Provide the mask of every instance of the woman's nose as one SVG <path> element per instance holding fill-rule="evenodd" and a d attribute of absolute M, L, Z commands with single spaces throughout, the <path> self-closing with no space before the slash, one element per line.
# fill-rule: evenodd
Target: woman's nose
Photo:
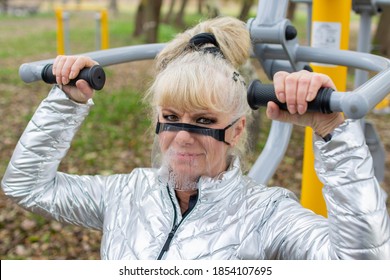
<path fill-rule="evenodd" d="M 189 131 L 181 130 L 179 131 L 178 131 L 176 136 L 175 139 L 176 140 L 178 144 L 183 145 L 189 145 L 194 143 L 194 137 L 193 133 L 187 132 Z"/>

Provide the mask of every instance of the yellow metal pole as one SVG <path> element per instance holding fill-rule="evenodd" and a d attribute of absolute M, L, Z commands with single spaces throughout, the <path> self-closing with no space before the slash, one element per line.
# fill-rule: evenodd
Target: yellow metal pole
<path fill-rule="evenodd" d="M 376 105 L 373 111 L 375 113 L 388 113 L 389 111 L 389 96 L 386 96 L 381 102 Z"/>
<path fill-rule="evenodd" d="M 101 48 L 104 49 L 108 49 L 109 47 L 109 37 L 108 18 L 108 14 L 107 9 L 103 9 L 102 11 L 101 9 Z"/>
<path fill-rule="evenodd" d="M 316 47 L 322 47 L 348 50 L 349 36 L 349 29 L 352 0 L 313 0 L 312 11 L 312 35 L 311 46 Z M 326 206 L 322 194 L 322 184 L 317 177 L 314 168 L 314 155 L 312 147 L 312 138 L 313 132 L 311 128 L 306 128 L 304 146 L 303 171 L 301 197 L 301 202 L 304 207 L 308 208 L 321 215 L 326 216 Z M 342 66 L 313 64 L 312 65 L 314 72 L 324 73 L 331 77 L 339 91 L 346 91 L 347 68 Z"/>
<path fill-rule="evenodd" d="M 55 11 L 56 20 L 57 30 L 57 53 L 58 55 L 62 55 L 65 54 L 64 43 L 64 35 L 63 16 L 63 10 L 60 8 L 56 8 Z"/>

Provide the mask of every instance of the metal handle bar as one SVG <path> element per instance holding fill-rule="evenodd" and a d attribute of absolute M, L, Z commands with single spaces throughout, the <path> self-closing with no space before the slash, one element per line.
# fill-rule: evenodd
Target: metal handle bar
<path fill-rule="evenodd" d="M 348 118 L 357 119 L 362 118 L 382 100 L 390 91 L 390 60 L 380 56 L 352 51 L 342 50 L 335 50 L 300 46 L 296 48 L 295 56 L 297 61 L 306 62 L 313 62 L 331 64 L 343 65 L 365 70 L 379 72 L 379 73 L 363 84 L 359 87 L 350 92 L 334 92 L 331 97 L 330 102 L 330 107 L 333 112 L 344 112 Z M 263 49 L 264 58 L 273 59 L 287 60 L 287 57 L 283 49 L 277 46 L 265 45 Z M 275 62 L 275 66 L 279 62 Z M 276 67 L 280 68 L 280 64 Z"/>
<path fill-rule="evenodd" d="M 88 52 L 80 55 L 84 55 L 89 57 L 93 59 L 99 63 L 102 67 L 124 63 L 129 62 L 142 60 L 153 59 L 157 54 L 166 44 L 144 44 L 146 45 L 141 45 L 122 47 L 105 50 L 101 50 L 92 52 Z M 19 69 L 19 75 L 24 82 L 29 83 L 42 80 L 41 74 L 44 67 L 48 64 L 52 64 L 55 59 L 50 59 L 46 60 L 43 60 L 32 62 L 22 64 Z"/>
<path fill-rule="evenodd" d="M 284 34 L 286 29 L 289 24 L 288 20 L 281 20 L 270 26 L 266 26 L 258 23 L 256 19 L 248 22 L 248 25 L 251 31 L 251 36 L 254 43 L 254 52 L 262 64 L 271 80 L 275 72 L 282 70 L 291 71 L 304 65 L 303 62 L 314 62 L 347 66 L 370 71 L 381 72 L 360 87 L 351 92 L 342 94 L 338 93 L 333 94 L 331 102 L 332 106 L 332 111 L 341 111 L 345 113 L 348 118 L 358 119 L 363 117 L 390 92 L 389 60 L 383 57 L 370 54 L 344 50 L 337 50 L 331 49 L 300 46 L 293 40 L 286 40 Z M 272 33 L 280 36 L 269 36 Z"/>
<path fill-rule="evenodd" d="M 261 106 L 266 107 L 269 101 L 276 103 L 281 110 L 287 110 L 287 104 L 280 102 L 277 98 L 275 93 L 275 89 L 273 84 L 263 84 L 258 80 L 253 80 L 248 87 L 247 94 L 247 101 L 250 107 L 254 110 L 258 110 Z M 307 104 L 307 112 L 320 112 L 324 114 L 329 114 L 333 112 L 330 107 L 330 100 L 331 96 L 334 91 L 332 88 L 321 87 L 317 93 L 316 98 Z"/>
<path fill-rule="evenodd" d="M 105 73 L 101 65 L 93 65 L 95 66 L 85 68 L 80 71 L 77 77 L 69 81 L 68 85 L 76 85 L 76 82 L 81 79 L 87 81 L 92 88 L 96 90 L 101 90 L 104 86 L 106 78 Z M 56 76 L 54 75 L 52 70 L 53 66 L 52 64 L 47 64 L 43 69 L 41 75 L 43 81 L 49 84 L 56 84 Z"/>

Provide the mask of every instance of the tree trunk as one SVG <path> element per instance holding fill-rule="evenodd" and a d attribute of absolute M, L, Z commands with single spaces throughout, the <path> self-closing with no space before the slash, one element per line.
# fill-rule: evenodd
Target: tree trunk
<path fill-rule="evenodd" d="M 208 18 L 214 18 L 220 15 L 220 12 L 217 1 L 215 0 L 208 0 L 206 3 L 207 14 Z"/>
<path fill-rule="evenodd" d="M 202 10 L 204 1 L 202 0 L 198 0 L 198 14 L 202 14 Z"/>
<path fill-rule="evenodd" d="M 4 12 L 2 13 L 7 14 L 8 10 L 8 0 L 0 0 L 0 12 Z"/>
<path fill-rule="evenodd" d="M 149 6 L 147 9 L 147 15 L 146 20 L 147 18 L 146 27 L 146 42 L 149 43 L 154 43 L 158 41 L 158 28 L 160 21 L 160 13 L 162 4 L 162 0 L 149 0 Z"/>
<path fill-rule="evenodd" d="M 135 18 L 135 28 L 133 34 L 134 37 L 138 37 L 142 35 L 143 33 L 143 26 L 145 19 L 145 6 L 147 1 L 146 0 L 142 0 L 139 4 L 137 10 Z"/>
<path fill-rule="evenodd" d="M 249 12 L 254 3 L 254 0 L 244 0 L 242 4 L 241 12 L 240 13 L 239 18 L 240 20 L 245 21 L 248 19 Z"/>
<path fill-rule="evenodd" d="M 390 27 L 389 29 L 390 23 L 390 6 L 382 6 L 382 12 L 374 38 L 374 43 L 375 49 L 377 49 L 380 55 L 388 57 L 390 56 Z"/>
<path fill-rule="evenodd" d="M 170 23 L 173 15 L 174 7 L 176 3 L 176 0 L 171 0 L 168 12 L 167 13 L 164 20 L 165 23 Z"/>
<path fill-rule="evenodd" d="M 109 4 L 109 8 L 110 12 L 111 12 L 116 15 L 118 14 L 118 9 L 117 0 L 110 0 Z"/>
<path fill-rule="evenodd" d="M 135 21 L 135 28 L 133 36 L 138 37 L 144 34 L 146 43 L 154 43 L 158 41 L 158 28 L 160 20 L 160 13 L 162 4 L 162 0 L 141 0 L 137 10 Z"/>
<path fill-rule="evenodd" d="M 184 14 L 186 6 L 188 2 L 188 0 L 182 0 L 181 3 L 180 9 L 177 14 L 176 17 L 175 21 L 175 25 L 179 27 L 184 27 L 185 25 L 184 18 Z"/>
<path fill-rule="evenodd" d="M 291 21 L 295 20 L 294 19 L 294 16 L 296 8 L 296 3 L 294 3 L 290 1 L 288 5 L 288 8 L 286 17 Z"/>

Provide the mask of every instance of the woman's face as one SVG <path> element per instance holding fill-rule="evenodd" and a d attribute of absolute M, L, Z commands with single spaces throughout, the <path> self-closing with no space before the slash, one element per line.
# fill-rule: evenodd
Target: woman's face
<path fill-rule="evenodd" d="M 183 130 L 175 131 L 163 131 L 159 133 L 159 142 L 163 157 L 163 163 L 167 164 L 178 179 L 182 178 L 184 180 L 196 181 L 201 176 L 205 176 L 214 177 L 227 169 L 227 151 L 236 144 L 245 126 L 245 118 L 243 117 L 225 131 L 225 140 L 227 143 L 214 139 L 213 137 Z M 228 126 L 233 122 L 231 114 L 202 110 L 191 112 L 184 112 L 172 107 L 162 107 L 159 113 L 159 123 L 183 123 L 207 128 L 218 129 L 223 129 Z"/>

